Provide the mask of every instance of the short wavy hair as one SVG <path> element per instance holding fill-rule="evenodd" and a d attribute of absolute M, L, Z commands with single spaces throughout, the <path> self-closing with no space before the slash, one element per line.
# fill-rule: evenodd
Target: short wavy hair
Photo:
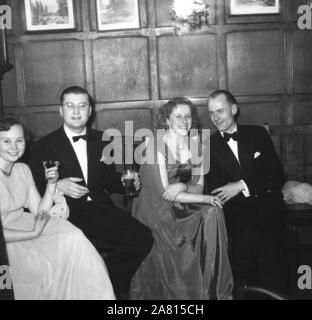
<path fill-rule="evenodd" d="M 30 134 L 26 127 L 25 126 L 18 118 L 12 117 L 6 117 L 6 118 L 0 121 L 0 132 L 6 131 L 4 132 L 6 132 L 10 130 L 14 125 L 18 125 L 22 127 L 23 129 L 25 140 L 27 142 L 29 142 L 31 138 Z"/>
<path fill-rule="evenodd" d="M 160 108 L 157 115 L 156 124 L 156 128 L 168 129 L 167 121 L 165 120 L 169 120 L 171 114 L 172 114 L 173 110 L 177 108 L 178 105 L 186 105 L 190 107 L 192 119 L 192 127 L 190 128 L 199 128 L 199 120 L 197 115 L 197 111 L 195 106 L 188 98 L 184 97 L 177 97 L 170 99 L 167 103 Z"/>
<path fill-rule="evenodd" d="M 72 86 L 63 90 L 60 96 L 60 103 L 63 104 L 65 94 L 84 94 L 88 96 L 88 100 L 90 105 L 93 110 L 94 106 L 94 100 L 92 96 L 91 96 L 87 90 L 79 86 Z"/>

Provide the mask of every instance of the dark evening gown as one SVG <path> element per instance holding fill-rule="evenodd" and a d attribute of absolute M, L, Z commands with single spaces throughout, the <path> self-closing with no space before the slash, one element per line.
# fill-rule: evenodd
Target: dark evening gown
<path fill-rule="evenodd" d="M 161 180 L 158 164 L 143 164 L 140 169 L 142 188 L 138 197 L 134 199 L 132 213 L 137 219 L 152 229 L 155 242 L 150 253 L 143 262 L 131 282 L 130 299 L 146 300 L 157 299 L 171 300 L 192 299 L 231 299 L 233 285 L 232 274 L 227 253 L 227 237 L 223 213 L 223 209 L 206 204 L 186 204 L 169 202 L 161 198 L 164 190 Z M 166 153 L 168 178 L 170 184 L 190 181 L 192 177 L 192 164 L 190 160 L 184 164 L 177 163 L 173 164 L 168 164 L 168 150 Z"/>

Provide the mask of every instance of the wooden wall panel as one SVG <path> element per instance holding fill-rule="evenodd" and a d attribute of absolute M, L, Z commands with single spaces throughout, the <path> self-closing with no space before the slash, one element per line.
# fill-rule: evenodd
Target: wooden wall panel
<path fill-rule="evenodd" d="M 290 0 L 292 1 L 288 1 L 290 6 L 291 6 L 291 20 L 293 21 L 297 21 L 300 16 L 300 14 L 298 14 L 298 7 L 302 5 L 306 5 L 309 4 L 310 1 L 308 0 Z"/>
<path fill-rule="evenodd" d="M 239 124 L 256 124 L 262 126 L 267 122 L 271 125 L 279 125 L 284 124 L 284 119 L 285 107 L 280 103 L 255 103 L 253 104 L 249 103 L 239 104 L 240 111 Z"/>
<path fill-rule="evenodd" d="M 311 124 L 312 122 L 312 101 L 305 101 L 301 102 L 297 102 L 295 106 L 294 116 L 296 125 L 297 124 Z"/>
<path fill-rule="evenodd" d="M 124 136 L 125 132 L 125 121 L 133 121 L 133 125 L 134 131 L 139 129 L 144 128 L 150 129 L 152 121 L 152 113 L 150 109 L 139 109 L 141 110 L 135 109 L 106 109 L 98 112 L 96 119 L 96 128 L 103 131 L 109 128 L 115 128 L 119 130 Z"/>
<path fill-rule="evenodd" d="M 311 30 L 299 30 L 294 32 L 294 66 L 293 64 L 294 72 L 294 84 L 295 92 L 312 92 L 312 83 L 311 79 L 312 71 L 312 34 Z"/>
<path fill-rule="evenodd" d="M 99 102 L 146 100 L 150 100 L 150 87 L 148 65 L 148 55 L 147 38 L 110 38 L 108 39 L 99 39 L 93 42 L 94 76 L 96 99 Z"/>
<path fill-rule="evenodd" d="M 10 30 L 6 30 L 7 34 L 11 35 L 12 34 L 18 34 L 21 30 L 20 26 L 21 22 L 19 9 L 20 3 L 20 1 L 12 0 L 7 0 L 6 2 L 10 7 L 12 11 L 12 29 Z"/>
<path fill-rule="evenodd" d="M 17 95 L 16 80 L 15 71 L 14 69 L 7 73 L 5 74 L 2 86 L 3 100 L 3 104 L 8 107 L 13 107 L 17 105 Z M 13 45 L 9 45 L 9 59 L 12 64 L 13 64 L 14 58 L 14 47 Z"/>
<path fill-rule="evenodd" d="M 58 108 L 56 108 L 55 112 L 42 112 L 38 111 L 26 116 L 23 116 L 22 119 L 34 139 L 44 136 L 48 134 L 58 128 L 62 123 L 62 119 L 58 111 Z"/>
<path fill-rule="evenodd" d="M 228 77 L 228 85 L 231 92 L 235 94 L 244 95 L 252 95 L 275 94 L 284 92 L 285 83 L 284 78 L 284 50 L 283 35 L 281 32 L 272 30 L 273 31 L 263 31 L 235 32 L 227 35 L 227 55 Z"/>
<path fill-rule="evenodd" d="M 59 100 L 60 93 L 65 88 L 72 85 L 80 85 L 84 86 L 85 81 L 84 78 L 85 73 L 84 69 L 83 50 L 82 41 L 69 40 L 65 41 L 46 41 L 30 42 L 24 45 L 23 50 L 26 106 L 50 105 L 57 104 Z"/>
<path fill-rule="evenodd" d="M 58 104 L 59 94 L 66 87 L 74 84 L 85 86 L 95 97 L 98 119 L 93 125 L 101 129 L 108 125 L 123 128 L 124 119 L 135 119 L 137 126 L 152 126 L 152 117 L 168 98 L 184 95 L 192 98 L 199 112 L 203 128 L 212 128 L 206 109 L 205 102 L 210 90 L 217 88 L 228 89 L 236 95 L 242 110 L 241 123 L 261 124 L 266 121 L 276 124 L 312 123 L 311 107 L 312 101 L 312 35 L 311 30 L 297 30 L 298 6 L 309 0 L 280 0 L 281 12 L 277 15 L 230 16 L 228 10 L 229 0 L 205 0 L 210 6 L 210 25 L 181 36 L 174 35 L 169 13 L 173 0 L 139 0 L 141 24 L 140 29 L 97 31 L 95 1 L 74 0 L 77 10 L 77 29 L 69 31 L 25 33 L 21 1 L 9 0 L 13 13 L 13 30 L 9 30 L 8 37 L 11 61 L 15 69 L 5 76 L 3 83 L 5 114 L 18 114 L 27 120 L 36 136 L 47 133 L 56 127 L 59 120 L 57 114 L 53 115 L 53 106 Z"/>
<path fill-rule="evenodd" d="M 159 54 L 160 94 L 162 100 L 176 96 L 203 97 L 207 96 L 208 90 L 217 87 L 217 81 L 218 77 L 217 72 L 216 39 L 215 35 L 208 34 L 206 35 L 194 35 L 177 37 L 171 36 L 159 37 Z"/>

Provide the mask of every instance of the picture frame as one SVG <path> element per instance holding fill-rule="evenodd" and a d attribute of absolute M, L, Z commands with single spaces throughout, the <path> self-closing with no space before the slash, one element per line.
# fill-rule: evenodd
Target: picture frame
<path fill-rule="evenodd" d="M 280 10 L 280 1 L 278 0 L 230 0 L 230 14 L 233 15 L 254 15 L 275 14 L 279 14 Z"/>
<path fill-rule="evenodd" d="M 139 5 L 138 0 L 97 0 L 96 3 L 97 16 L 98 28 L 99 31 L 118 30 L 125 29 L 135 29 L 140 28 L 139 9 Z"/>
<path fill-rule="evenodd" d="M 75 27 L 74 7 L 73 0 L 24 0 L 25 8 L 26 27 L 26 31 L 36 31 L 59 30 L 74 29 Z"/>

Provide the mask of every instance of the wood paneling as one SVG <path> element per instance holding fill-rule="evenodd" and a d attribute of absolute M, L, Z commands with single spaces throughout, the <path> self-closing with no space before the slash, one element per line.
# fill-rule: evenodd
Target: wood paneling
<path fill-rule="evenodd" d="M 13 71 L 9 72 L 4 75 L 4 79 L 2 85 L 3 98 L 3 102 L 4 106 L 9 107 L 13 107 L 17 105 L 17 96 L 16 79 L 14 69 Z M 14 47 L 11 45 L 9 45 L 9 58 L 12 64 L 13 64 L 14 58 Z"/>
<path fill-rule="evenodd" d="M 74 0 L 76 6 L 77 30 L 25 34 L 22 7 L 22 1 L 9 0 L 13 13 L 13 30 L 9 32 L 10 57 L 15 69 L 6 75 L 3 84 L 5 114 L 17 114 L 26 119 L 36 137 L 47 133 L 58 125 L 58 115 L 53 115 L 53 106 L 58 104 L 59 94 L 66 87 L 72 85 L 85 86 L 95 98 L 98 113 L 94 126 L 101 129 L 110 126 L 123 128 L 123 121 L 135 119 L 135 126 L 151 127 L 152 119 L 166 99 L 176 96 L 190 96 L 199 110 L 201 125 L 206 128 L 212 127 L 206 110 L 205 101 L 210 91 L 215 88 L 230 89 L 236 96 L 241 106 L 241 123 L 262 124 L 266 121 L 273 124 L 311 123 L 312 87 L 312 35 L 311 30 L 303 31 L 297 29 L 298 5 L 307 4 L 309 0 L 281 0 L 281 12 L 276 15 L 229 16 L 228 0 L 205 0 L 210 6 L 209 26 L 182 36 L 175 37 L 169 13 L 173 0 L 139 0 L 141 25 L 139 29 L 97 31 L 95 1 Z"/>
<path fill-rule="evenodd" d="M 61 125 L 63 121 L 58 111 L 58 107 L 55 107 L 55 112 L 36 112 L 30 115 L 26 116 L 25 115 L 22 119 L 25 124 L 27 128 L 30 132 L 33 138 L 38 138 L 43 136 L 53 131 Z"/>
<path fill-rule="evenodd" d="M 95 90 L 96 101 L 101 102 L 125 101 L 142 100 L 150 100 L 150 89 L 148 65 L 148 61 L 147 38 L 110 38 L 108 39 L 99 39 L 94 41 L 93 46 L 94 72 Z"/>
<path fill-rule="evenodd" d="M 232 93 L 240 95 L 252 95 L 275 94 L 284 92 L 285 85 L 284 82 L 284 51 L 283 34 L 278 31 L 269 30 L 267 31 L 261 31 L 239 32 L 231 33 L 227 35 L 227 59 L 229 88 Z"/>
<path fill-rule="evenodd" d="M 297 102 L 295 108 L 294 115 L 295 123 L 300 124 L 311 124 L 312 122 L 312 101 L 305 101 L 303 102 Z"/>
<path fill-rule="evenodd" d="M 292 1 L 288 1 L 290 6 L 291 6 L 291 11 L 290 9 L 291 15 L 291 20 L 293 21 L 297 21 L 300 16 L 298 13 L 298 7 L 302 5 L 306 5 L 310 3 L 310 1 L 308 0 L 290 0 Z"/>
<path fill-rule="evenodd" d="M 284 124 L 285 106 L 281 103 L 256 103 L 252 104 L 240 104 L 239 109 L 240 107 L 240 111 L 239 124 L 256 124 L 261 126 L 265 123 L 269 123 L 271 125 L 279 125 Z"/>
<path fill-rule="evenodd" d="M 23 55 L 26 101 L 27 106 L 58 104 L 60 93 L 65 88 L 72 85 L 79 85 L 84 86 L 84 67 L 82 42 L 73 40 L 65 41 L 30 42 L 23 46 Z"/>
<path fill-rule="evenodd" d="M 312 92 L 312 83 L 311 79 L 312 71 L 312 34 L 311 30 L 299 30 L 294 32 L 294 67 L 293 65 L 294 70 L 295 92 Z"/>
<path fill-rule="evenodd" d="M 103 131 L 109 128 L 113 128 L 118 129 L 124 136 L 125 132 L 125 121 L 133 121 L 133 128 L 134 132 L 142 128 L 150 129 L 152 121 L 152 114 L 151 110 L 147 109 L 140 109 L 142 110 L 134 109 L 129 109 L 127 110 L 123 109 L 119 110 L 113 109 L 105 109 L 107 110 L 102 110 L 97 113 L 96 122 L 96 126 L 98 129 Z"/>
<path fill-rule="evenodd" d="M 202 97 L 207 96 L 208 90 L 217 86 L 217 77 L 216 36 L 208 34 L 206 35 L 194 35 L 178 37 L 172 36 L 159 37 L 159 57 L 160 93 L 161 99 L 170 98 L 176 96 Z"/>

